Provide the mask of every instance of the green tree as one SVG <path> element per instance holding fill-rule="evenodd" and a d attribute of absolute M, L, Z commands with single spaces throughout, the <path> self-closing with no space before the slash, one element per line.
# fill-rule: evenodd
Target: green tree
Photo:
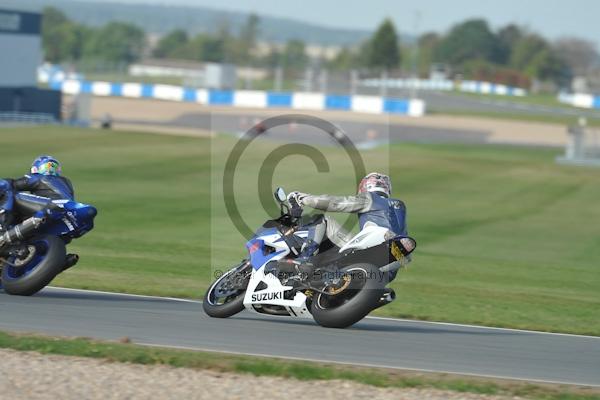
<path fill-rule="evenodd" d="M 239 61 L 238 43 L 236 39 L 232 34 L 229 20 L 225 19 L 219 25 L 219 27 L 215 36 L 207 36 L 207 39 L 203 54 L 203 59 L 207 61 L 235 63 Z"/>
<path fill-rule="evenodd" d="M 356 56 L 347 48 L 345 47 L 340 50 L 332 60 L 327 63 L 328 67 L 333 69 L 340 70 L 349 70 L 357 67 L 358 62 Z"/>
<path fill-rule="evenodd" d="M 237 40 L 237 49 L 236 54 L 238 61 L 247 64 L 253 57 L 252 51 L 255 47 L 258 40 L 260 19 L 256 14 L 250 14 L 244 26 L 240 29 L 239 36 Z"/>
<path fill-rule="evenodd" d="M 305 50 L 305 42 L 298 40 L 289 40 L 286 44 L 281 59 L 282 67 L 289 69 L 302 69 L 306 67 L 308 60 Z"/>
<path fill-rule="evenodd" d="M 524 34 L 524 31 L 518 26 L 514 24 L 510 24 L 498 30 L 497 37 L 497 42 L 498 47 L 497 52 L 497 62 L 503 65 L 507 65 L 509 64 L 512 52 L 518 42 Z"/>
<path fill-rule="evenodd" d="M 172 57 L 181 48 L 187 45 L 189 41 L 188 34 L 183 30 L 179 29 L 171 32 L 160 39 L 157 44 L 153 51 L 153 56 L 159 58 L 165 58 Z"/>
<path fill-rule="evenodd" d="M 528 68 L 537 54 L 545 50 L 548 46 L 547 42 L 540 36 L 535 34 L 528 34 L 520 38 L 517 42 L 516 42 L 510 58 L 510 65 L 515 68 L 523 70 Z"/>
<path fill-rule="evenodd" d="M 454 26 L 446 37 L 441 42 L 437 48 L 435 53 L 436 59 L 454 66 L 460 66 L 467 61 L 479 59 L 495 62 L 497 59 L 497 51 L 498 47 L 496 37 L 491 31 L 486 21 L 481 19 L 473 19 Z"/>
<path fill-rule="evenodd" d="M 60 10 L 54 7 L 48 6 L 43 9 L 42 16 L 42 30 L 51 28 L 62 24 L 71 22 L 65 14 Z"/>
<path fill-rule="evenodd" d="M 226 38 L 222 38 L 211 36 L 204 36 L 201 45 L 201 60 L 209 62 L 218 62 L 231 61 L 226 51 L 226 44 L 229 40 Z"/>
<path fill-rule="evenodd" d="M 441 40 L 440 36 L 437 33 L 431 32 L 423 34 L 418 40 L 419 52 L 419 63 L 418 67 L 420 75 L 428 75 L 431 64 L 439 61 L 435 59 L 435 51 Z"/>
<path fill-rule="evenodd" d="M 386 19 L 381 24 L 368 43 L 367 49 L 366 62 L 367 66 L 375 68 L 386 69 L 392 69 L 397 67 L 400 63 L 400 52 L 398 44 L 398 38 L 394 24 L 390 19 Z"/>
<path fill-rule="evenodd" d="M 42 44 L 46 60 L 53 63 L 75 60 L 80 57 L 84 38 L 85 28 L 71 22 L 63 12 L 53 7 L 46 7 L 43 12 L 42 23 Z"/>
<path fill-rule="evenodd" d="M 511 55 L 510 64 L 513 67 L 520 70 L 530 77 L 542 80 L 550 80 L 559 83 L 567 72 L 565 64 L 560 59 L 546 40 L 540 36 L 535 34 L 527 34 L 519 39 L 516 44 Z"/>
<path fill-rule="evenodd" d="M 85 41 L 84 56 L 89 59 L 100 59 L 113 62 L 124 62 L 128 63 L 133 62 L 140 58 L 145 45 L 145 32 L 138 27 L 132 24 L 120 22 L 111 22 L 92 33 L 90 39 Z"/>

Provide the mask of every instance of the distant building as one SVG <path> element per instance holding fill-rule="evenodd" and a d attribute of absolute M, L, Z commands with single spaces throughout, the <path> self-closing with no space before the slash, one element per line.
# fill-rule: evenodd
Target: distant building
<path fill-rule="evenodd" d="M 305 53 L 310 58 L 316 59 L 333 60 L 344 48 L 340 46 L 330 46 L 314 44 L 305 44 Z M 286 44 L 282 43 L 258 42 L 254 50 L 258 56 L 265 56 L 269 54 L 274 50 L 281 52 L 285 51 Z"/>
<path fill-rule="evenodd" d="M 153 59 L 147 59 L 141 62 L 129 65 L 129 75 L 134 76 L 163 77 L 174 77 L 181 78 L 187 84 L 192 86 L 216 89 L 231 89 L 235 88 L 237 79 L 237 70 L 235 66 L 231 64 L 207 63 L 203 63 L 181 60 Z"/>
<path fill-rule="evenodd" d="M 41 14 L 14 10 L 0 9 L 0 112 L 19 114 L 41 114 L 50 115 L 56 119 L 60 119 L 61 95 L 60 91 L 37 89 L 37 68 L 42 60 L 41 37 Z"/>

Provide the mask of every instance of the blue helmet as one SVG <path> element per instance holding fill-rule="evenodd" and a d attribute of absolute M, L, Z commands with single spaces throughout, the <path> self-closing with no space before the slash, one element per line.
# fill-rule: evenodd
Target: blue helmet
<path fill-rule="evenodd" d="M 33 162 L 31 168 L 31 173 L 34 174 L 49 175 L 56 176 L 60 176 L 62 171 L 60 162 L 53 157 L 48 155 L 43 155 L 36 158 Z"/>

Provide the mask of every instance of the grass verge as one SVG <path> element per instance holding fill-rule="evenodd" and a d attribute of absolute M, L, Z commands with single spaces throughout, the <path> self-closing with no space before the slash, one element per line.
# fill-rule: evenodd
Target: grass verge
<path fill-rule="evenodd" d="M 154 347 L 149 347 L 126 343 L 92 341 L 85 338 L 77 338 L 73 339 L 11 334 L 0 332 L 0 348 L 60 355 L 96 358 L 116 362 L 125 362 L 148 365 L 161 365 L 263 376 L 273 376 L 303 380 L 346 380 L 379 387 L 398 388 L 430 388 L 482 394 L 516 396 L 533 399 L 556 400 L 600 400 L 600 393 L 597 389 L 565 385 L 535 384 L 516 381 L 500 380 L 432 373 L 421 373 L 378 368 L 365 368 L 335 364 L 331 364 L 225 354 L 213 352 L 191 351 Z"/>

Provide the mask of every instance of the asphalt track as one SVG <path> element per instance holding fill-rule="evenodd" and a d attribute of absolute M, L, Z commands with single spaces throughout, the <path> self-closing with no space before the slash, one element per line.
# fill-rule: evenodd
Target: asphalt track
<path fill-rule="evenodd" d="M 212 319 L 203 314 L 200 302 L 172 299 L 53 288 L 49 288 L 30 298 L 5 295 L 0 289 L 0 330 L 64 336 L 79 336 L 110 340 L 126 337 L 139 344 L 272 356 L 414 370 L 432 371 L 502 378 L 571 384 L 600 387 L 600 338 L 470 326 L 377 318 L 367 318 L 350 329 L 338 330 L 321 328 L 311 320 L 301 320 L 284 317 L 269 317 L 243 312 L 229 319 Z"/>
<path fill-rule="evenodd" d="M 470 130 L 458 129 L 414 126 L 395 123 L 391 124 L 375 123 L 368 121 L 332 119 L 331 123 L 342 128 L 352 142 L 357 145 L 371 141 L 366 134 L 370 131 L 376 135 L 375 140 L 382 144 L 400 142 L 427 143 L 460 143 L 483 144 L 489 143 L 491 132 L 484 129 Z M 242 134 L 264 119 L 240 109 L 239 112 L 222 114 L 208 111 L 201 111 L 183 114 L 173 119 L 160 122 L 154 121 L 116 118 L 113 122 L 143 126 L 147 125 L 194 129 L 204 131 L 227 132 Z M 273 140 L 280 141 L 307 142 L 313 144 L 326 145 L 335 143 L 331 138 L 318 129 L 310 126 L 294 123 L 294 117 L 289 117 L 290 124 L 269 129 L 265 136 Z M 283 114 L 298 114 L 297 112 L 286 110 Z"/>

